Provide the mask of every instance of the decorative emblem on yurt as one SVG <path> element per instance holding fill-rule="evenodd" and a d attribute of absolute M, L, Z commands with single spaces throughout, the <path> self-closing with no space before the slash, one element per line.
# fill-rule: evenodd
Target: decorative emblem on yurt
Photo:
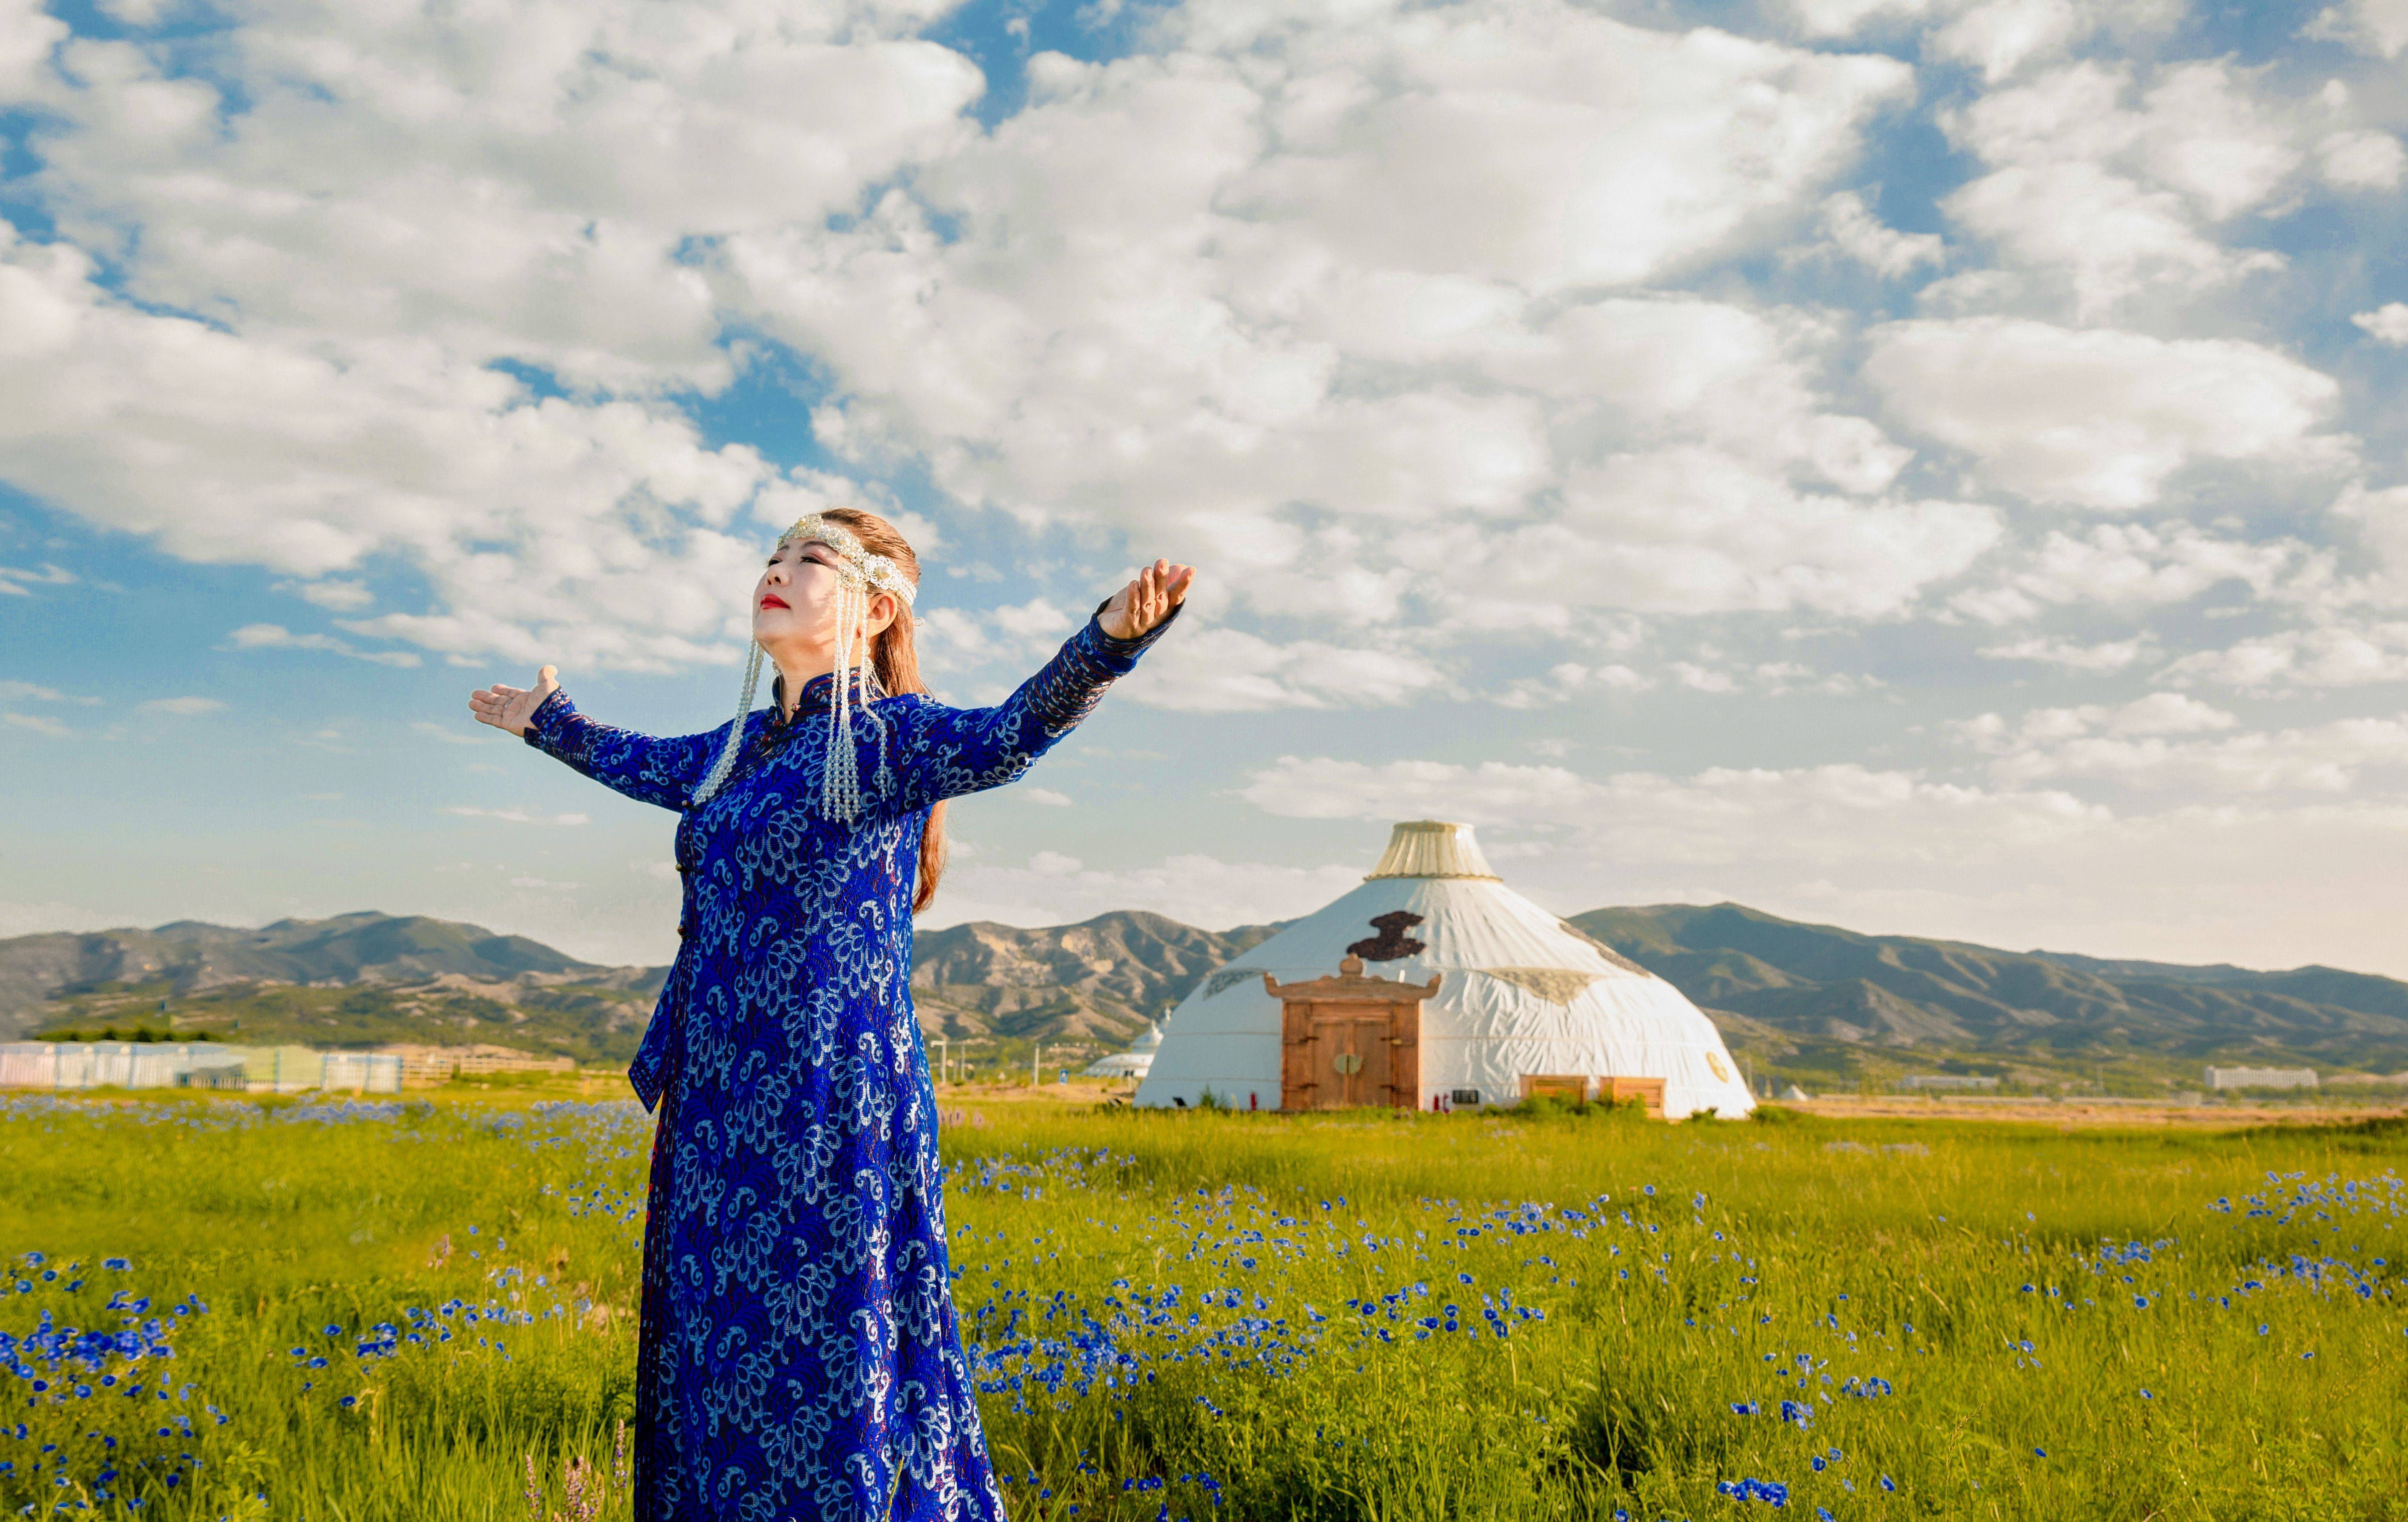
<path fill-rule="evenodd" d="M 1355 941 L 1347 947 L 1348 953 L 1366 961 L 1391 961 L 1416 955 L 1426 949 L 1424 941 L 1407 937 L 1405 931 L 1423 923 L 1423 916 L 1401 911 L 1374 916 L 1368 922 L 1381 933 L 1376 937 Z"/>

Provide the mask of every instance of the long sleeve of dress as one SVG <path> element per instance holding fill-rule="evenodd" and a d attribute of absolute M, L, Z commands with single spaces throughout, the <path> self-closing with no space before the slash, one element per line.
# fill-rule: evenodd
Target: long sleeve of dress
<path fill-rule="evenodd" d="M 688 807 L 692 791 L 704 778 L 726 736 L 726 725 L 708 733 L 665 739 L 603 725 L 580 713 L 563 691 L 554 690 L 531 716 L 523 737 L 526 743 L 631 798 L 681 811 Z"/>
<path fill-rule="evenodd" d="M 901 752 L 908 760 L 891 801 L 900 811 L 924 807 L 940 800 L 1002 785 L 1015 780 L 1091 712 L 1111 682 L 1133 669 L 1140 656 L 1167 632 L 1178 613 L 1173 614 L 1136 639 L 1119 639 L 1105 634 L 1092 616 L 1046 665 L 1002 703 L 982 709 L 957 709 L 933 703 L 919 704 L 903 717 Z"/>

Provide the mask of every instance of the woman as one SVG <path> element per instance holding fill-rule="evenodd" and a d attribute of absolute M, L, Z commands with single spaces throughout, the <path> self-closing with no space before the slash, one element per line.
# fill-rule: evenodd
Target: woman
<path fill-rule="evenodd" d="M 532 691 L 497 685 L 471 696 L 472 712 L 625 795 L 680 811 L 675 860 L 684 881 L 680 951 L 629 1076 L 657 1122 L 646 1227 L 638 1369 L 635 1515 L 643 1522 L 786 1522 L 790 1519 L 1002 1517 L 952 1307 L 933 1092 L 910 1000 L 912 912 L 927 904 L 941 872 L 944 800 L 1012 781 L 1077 724 L 1175 617 L 1194 573 L 1158 560 L 1106 603 L 1039 673 L 995 709 L 955 710 L 931 700 L 918 676 L 910 609 L 920 578 L 915 554 L 891 524 L 869 512 L 839 509 L 800 521 L 780 540 L 753 591 L 752 649 L 736 721 L 710 733 L 664 740 L 606 726 L 578 714 L 545 666 Z M 764 653 L 779 668 L 770 711 L 748 712 Z"/>

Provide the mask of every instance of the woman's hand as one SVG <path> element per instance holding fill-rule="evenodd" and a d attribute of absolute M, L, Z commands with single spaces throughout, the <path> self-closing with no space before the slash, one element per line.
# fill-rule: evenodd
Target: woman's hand
<path fill-rule="evenodd" d="M 480 722 L 523 737 L 535 711 L 551 694 L 558 690 L 555 667 L 547 665 L 539 669 L 534 689 L 519 689 L 496 683 L 488 689 L 472 692 L 469 701 L 472 715 Z"/>
<path fill-rule="evenodd" d="M 1182 604 L 1195 575 L 1193 567 L 1158 559 L 1112 597 L 1097 618 L 1103 633 L 1116 639 L 1135 639 L 1162 624 Z"/>

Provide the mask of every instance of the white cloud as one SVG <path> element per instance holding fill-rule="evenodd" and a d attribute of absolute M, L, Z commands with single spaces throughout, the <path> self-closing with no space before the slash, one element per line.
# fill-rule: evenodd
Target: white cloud
<path fill-rule="evenodd" d="M 2076 671 L 2107 673 L 2123 669 L 2142 660 L 2154 658 L 2160 653 L 2155 642 L 2144 635 L 2126 639 L 2088 643 L 2049 637 L 2033 637 L 1980 649 L 1978 653 L 1987 659 L 2038 662 Z"/>
<path fill-rule="evenodd" d="M 1540 829 L 1602 854 L 1692 866 L 1729 862 L 1774 850 L 1790 861 L 1822 851 L 1856 864 L 1936 861 L 1951 851 L 1970 851 L 1969 865 L 1996 857 L 2001 849 L 2072 838 L 2112 817 L 2106 810 L 2057 792 L 2000 793 L 1847 764 L 1791 768 L 1712 768 L 1683 779 L 1632 771 L 1593 781 L 1559 767 L 1401 761 L 1378 765 L 1327 758 L 1285 757 L 1254 773 L 1240 796 L 1268 813 L 1291 817 L 1380 820 L 1429 817 Z"/>
<path fill-rule="evenodd" d="M 2114 711 L 2108 721 L 2109 731 L 2119 734 L 2156 735 L 2192 733 L 2230 729 L 2238 724 L 2237 716 L 2183 694 L 2160 692 L 2128 702 Z"/>
<path fill-rule="evenodd" d="M 38 571 L 11 567 L 0 566 L 0 595 L 30 596 L 29 585 L 74 585 L 79 580 L 73 573 L 54 565 L 46 565 Z M 5 223 L 0 223 L 0 229 L 5 229 Z"/>
<path fill-rule="evenodd" d="M 2084 29 L 2075 7 L 2069 0 L 1994 0 L 1972 7 L 1932 36 L 1929 44 L 1936 54 L 1975 66 L 1993 83 L 2014 75 L 2027 61 L 2058 51 Z"/>
<path fill-rule="evenodd" d="M 356 582 L 336 579 L 298 584 L 294 589 L 306 600 L 317 606 L 339 612 L 355 612 L 372 605 L 375 597 L 364 585 Z"/>
<path fill-rule="evenodd" d="M 14 711 L 0 711 L 0 722 L 52 738 L 72 738 L 76 732 L 60 722 L 42 715 L 22 713 Z"/>
<path fill-rule="evenodd" d="M 2104 524 L 2077 534 L 2054 529 L 2005 568 L 1997 583 L 1959 596 L 1955 606 L 1985 622 L 2008 623 L 2032 616 L 2045 607 L 2073 606 L 2129 610 L 2187 601 L 2221 585 L 2237 582 L 2261 598 L 2274 593 L 2286 576 L 2323 563 L 2296 539 L 2253 542 L 2221 538 L 2178 520 L 2151 526 L 2133 524 Z"/>
<path fill-rule="evenodd" d="M 1502 708 L 1523 710 L 1654 690 L 1668 684 L 1679 690 L 1714 696 L 1755 695 L 1775 696 L 1795 695 L 1846 696 L 1884 687 L 1882 680 L 1855 672 L 1825 669 L 1799 661 L 1734 661 L 1709 648 L 1698 659 L 1665 662 L 1660 672 L 1642 672 L 1622 664 L 1585 665 L 1578 662 L 1558 663 L 1541 677 L 1514 679 L 1492 697 Z"/>
<path fill-rule="evenodd" d="M 2220 222 L 2266 202 L 2301 161 L 2296 126 L 2284 111 L 2258 95 L 2253 75 L 2221 61 L 2178 65 L 2160 71 L 2142 101 L 2141 150 L 2157 178 L 2189 195 L 2210 221 Z"/>
<path fill-rule="evenodd" d="M 2408 346 L 2408 302 L 2390 302 L 2372 311 L 2357 313 L 2351 319 L 2352 323 L 2381 342 L 2395 346 Z"/>
<path fill-rule="evenodd" d="M 2308 36 L 2344 41 L 2372 56 L 2392 60 L 2408 47 L 2408 0 L 2345 0 L 2320 12 L 2305 30 Z"/>
<path fill-rule="evenodd" d="M 2251 270 L 2279 268 L 2281 257 L 2268 252 L 2233 253 L 2192 227 L 2172 192 L 2151 190 L 2086 163 L 2006 167 L 1965 186 L 1946 198 L 1946 210 L 1971 232 L 1997 243 L 2013 262 L 2067 272 L 2084 316 L 2097 315 L 2152 282 L 2171 280 L 2194 287 L 2216 284 Z"/>
<path fill-rule="evenodd" d="M 1743 248 L 1806 207 L 1856 153 L 1863 126 L 1905 83 L 1886 60 L 1839 60 L 1713 34 L 1654 32 L 1553 3 L 1352 10 L 1199 7 L 1165 16 L 1165 54 L 1091 65 L 1044 54 L 1033 61 L 1031 108 L 928 170 L 850 231 L 746 234 L 730 241 L 729 265 L 775 333 L 829 361 L 841 395 L 819 418 L 823 440 L 863 463 L 923 454 L 949 494 L 1025 515 L 1137 526 L 1171 554 L 1240 558 L 1239 602 L 1265 611 L 1391 621 L 1436 592 L 1461 545 L 1417 555 L 1398 528 L 1436 524 L 1493 549 L 1510 521 L 1551 516 L 1551 495 L 1577 470 L 1637 442 L 1685 440 L 1856 492 L 1882 490 L 1907 457 L 1863 419 L 1832 415 L 1810 323 L 1693 298 L 1632 299 L 1594 292 Z M 1456 604 L 1454 627 L 1499 616 Z M 1522 588 L 1526 603 L 1559 603 L 1552 590 Z"/>
<path fill-rule="evenodd" d="M 476 364 L 501 355 L 558 370 L 579 386 L 724 380 L 708 278 L 679 253 L 685 236 L 813 220 L 848 208 L 861 188 L 963 136 L 979 73 L 960 53 L 903 35 L 900 9 L 818 0 L 774 7 L 706 0 L 664 10 L 618 0 L 579 6 L 552 0 L 485 10 L 387 9 L 301 0 L 229 7 L 234 25 L 213 33 L 209 74 L 164 76 L 173 45 L 79 39 L 65 50 L 65 74 L 41 98 L 64 129 L 42 150 L 75 237 L 99 238 L 106 227 L 167 223 L 175 236 L 145 242 L 128 271 L 136 294 L 185 310 L 238 313 L 247 331 L 308 331 L 333 344 L 427 345 Z"/>
<path fill-rule="evenodd" d="M 1681 35 L 1629 26 L 1565 4 L 1468 6 L 1437 12 L 1378 5 L 1349 12 L 1297 5 L 1289 31 L 1267 34 L 1252 10 L 1206 7 L 1196 11 L 1190 45 L 1224 57 L 1271 49 L 1287 66 L 1276 120 L 1285 151 L 1249 176 L 1252 204 L 1273 220 L 1297 219 L 1328 249 L 1366 264 L 1444 273 L 1488 275 L 1540 288 L 1636 281 L 1725 240 L 1754 214 L 1785 208 L 1801 187 L 1844 165 L 1863 116 L 1909 89 L 1909 72 L 1886 59 L 1799 51 L 1702 29 Z"/>
<path fill-rule="evenodd" d="M 44 67 L 57 44 L 69 36 L 70 29 L 65 22 L 45 13 L 44 0 L 0 0 L 0 104 L 28 101 L 40 92 Z"/>
<path fill-rule="evenodd" d="M 1788 7 L 1807 36 L 1849 37 L 1873 22 L 1911 21 L 1927 15 L 1933 7 L 1933 0 L 1788 0 Z"/>
<path fill-rule="evenodd" d="M 420 656 L 407 651 L 364 651 L 332 636 L 318 633 L 297 634 L 280 625 L 262 623 L 240 626 L 228 634 L 229 648 L 239 650 L 268 649 L 291 649 L 321 651 L 388 666 L 413 668 L 422 664 Z"/>
<path fill-rule="evenodd" d="M 221 700 L 205 696 L 185 696 L 148 700 L 139 705 L 144 711 L 179 716 L 193 716 L 222 711 L 227 705 Z"/>
<path fill-rule="evenodd" d="M 1584 697 L 1646 691 L 1657 686 L 1657 679 L 1618 662 L 1589 666 L 1579 662 L 1561 662 L 1548 668 L 1543 676 L 1513 679 L 1495 698 L 1498 705 L 1512 709 L 1534 709 Z"/>
<path fill-rule="evenodd" d="M 724 386 L 731 372 L 705 240 L 738 227 L 819 222 L 852 206 L 861 188 L 976 131 L 963 114 L 982 81 L 962 55 L 910 35 L 939 7 L 842 4 L 532 4 L 473 12 L 302 4 L 233 6 L 202 70 L 163 74 L 183 43 L 79 38 L 41 67 L 57 22 L 0 9 L 0 95 L 24 72 L 44 121 L 39 179 L 61 242 L 37 248 L 0 236 L 0 475 L 54 504 L 196 560 L 250 561 L 316 579 L 385 552 L 424 574 L 433 607 L 380 621 L 380 631 L 463 655 L 543 656 L 653 669 L 724 657 L 752 536 L 731 542 L 724 525 L 769 478 L 747 448 L 707 448 L 664 389 Z M 366 605 L 357 582 L 316 580 L 301 594 L 344 611 Z M 570 394 L 549 396 L 492 367 L 502 361 L 552 372 Z M 131 305 L 97 289 L 79 245 L 108 257 Z"/>
<path fill-rule="evenodd" d="M 2145 787 L 2186 787 L 2243 794 L 2292 789 L 2341 794 L 2352 788 L 2366 767 L 2408 767 L 2408 723 L 2381 719 L 2350 719 L 2305 728 L 2227 734 L 2239 721 L 2229 712 L 2178 693 L 2157 693 L 2112 710 L 2101 705 L 2033 711 L 2012 727 L 1993 713 L 1959 727 L 1964 739 L 1995 757 L 1989 769 L 2001 781 L 2021 784 L 2071 778 L 2089 778 Z"/>
<path fill-rule="evenodd" d="M 1240 796 L 1264 811 L 1285 817 L 1377 819 L 1443 817 L 1475 825 L 1544 817 L 1552 811 L 1569 818 L 1568 808 L 1590 797 L 1593 785 L 1567 768 L 1497 762 L 1469 766 L 1412 760 L 1380 764 L 1338 759 L 1283 756 L 1273 766 L 1255 771 Z"/>
<path fill-rule="evenodd" d="M 2408 171 L 2408 151 L 2392 134 L 2370 130 L 2350 130 L 2330 135 L 2319 143 L 2317 151 L 2321 171 L 2326 180 L 2343 189 L 2375 191 L 2395 189 Z"/>
<path fill-rule="evenodd" d="M 1979 504 L 1942 501 L 1855 502 L 1839 495 L 1799 491 L 1784 481 L 1707 451 L 1690 448 L 1616 456 L 1573 474 L 1567 483 L 1564 516 L 1501 535 L 1489 560 L 1496 586 L 1569 603 L 1660 612 L 1810 610 L 1855 617 L 1885 617 L 1909 606 L 1928 584 L 1959 574 L 1999 538 L 1997 513 Z"/>
<path fill-rule="evenodd" d="M 1072 800 L 1068 796 L 1055 790 L 1033 785 L 1024 785 L 1015 789 L 1012 795 L 1026 802 L 1046 807 L 1064 808 L 1071 806 Z"/>
<path fill-rule="evenodd" d="M 516 809 L 494 810 L 467 806 L 442 806 L 439 812 L 461 817 L 489 819 L 504 822 L 565 826 L 580 826 L 590 824 L 590 816 L 583 812 L 563 812 L 547 815 Z"/>
<path fill-rule="evenodd" d="M 1031 667 L 1051 655 L 1082 620 L 1041 596 L 1025 603 L 976 611 L 953 607 L 928 606 L 917 637 L 924 671 L 932 675 L 944 675 L 998 663 L 1010 667 Z"/>
<path fill-rule="evenodd" d="M 2165 26 L 2183 12 L 2179 0 L 1788 0 L 1787 7 L 1808 36 L 1837 37 L 1922 22 L 1932 23 L 1925 46 L 1928 57 L 1970 65 L 1994 84 L 2028 65 L 2054 56 L 2102 29 L 2126 36 Z"/>
<path fill-rule="evenodd" d="M 1988 93 L 1965 108 L 1942 110 L 1940 122 L 1956 145 L 1981 157 L 1993 170 L 1951 193 L 1944 206 L 1970 231 L 1991 241 L 2014 264 L 2064 279 L 2083 314 L 2095 317 L 2147 289 L 2172 284 L 2202 291 L 2251 272 L 2281 269 L 2284 260 L 2269 251 L 2231 248 L 2215 237 L 2211 225 L 2269 202 L 2304 160 L 2299 107 L 2264 98 L 2256 75 L 2221 62 L 2175 65 L 2160 70 L 2134 107 L 2124 104 L 2134 89 L 2130 68 L 2084 62 L 2058 68 L 2019 87 Z"/>
<path fill-rule="evenodd" d="M 756 546 L 720 528 L 765 477 L 749 448 L 702 449 L 691 424 L 635 403 L 536 399 L 508 377 L 421 353 L 387 352 L 355 366 L 120 304 L 92 285 L 88 262 L 68 249 L 19 244 L 0 251 L 0 456 L 16 483 L 112 527 L 153 535 L 171 552 L 197 561 L 250 560 L 304 575 L 337 569 L 382 549 L 413 558 L 449 610 L 388 616 L 349 627 L 453 652 L 658 667 L 712 657 L 739 605 L 724 590 L 744 585 Z M 684 524 L 662 510 L 679 505 L 703 521 Z"/>
<path fill-rule="evenodd" d="M 1137 671 L 1115 690 L 1152 706 L 1202 712 L 1399 706 L 1443 687 L 1443 673 L 1422 658 L 1403 652 L 1343 647 L 1314 640 L 1269 640 L 1234 628 L 1188 628 L 1154 649 Z"/>
<path fill-rule="evenodd" d="M 1875 329 L 1864 373 L 1902 423 L 1978 459 L 1989 479 L 2035 501 L 2124 510 L 2154 502 L 2168 476 L 2196 461 L 2315 464 L 2333 457 L 2339 446 L 2315 433 L 2335 403 L 2339 388 L 2330 378 L 2263 346 L 2237 339 L 2163 339 L 2113 329 L 2073 330 L 2026 320 L 1981 317 L 1948 321 L 1909 321 Z"/>
<path fill-rule="evenodd" d="M 2408 623 L 2335 624 L 2286 630 L 2243 639 L 2220 650 L 2201 650 L 2179 658 L 2166 668 L 2163 678 L 2181 683 L 2198 683 L 2253 691 L 2352 686 L 2408 681 Z"/>
<path fill-rule="evenodd" d="M 100 698 L 69 695 L 50 687 L 17 680 L 0 680 L 0 701 L 29 701 L 63 702 L 90 706 L 99 704 Z"/>
<path fill-rule="evenodd" d="M 1945 260 L 1944 239 L 1935 234 L 1908 234 L 1882 224 L 1859 194 L 1851 191 L 1833 194 L 1821 204 L 1820 218 L 1826 243 L 1815 248 L 1828 248 L 1886 279 L 1900 279 L 1925 265 L 1938 266 Z"/>
<path fill-rule="evenodd" d="M 500 732 L 464 720 L 461 725 L 457 726 L 427 721 L 416 721 L 409 726 L 413 731 L 439 743 L 461 745 L 481 745 L 494 742 Z"/>

